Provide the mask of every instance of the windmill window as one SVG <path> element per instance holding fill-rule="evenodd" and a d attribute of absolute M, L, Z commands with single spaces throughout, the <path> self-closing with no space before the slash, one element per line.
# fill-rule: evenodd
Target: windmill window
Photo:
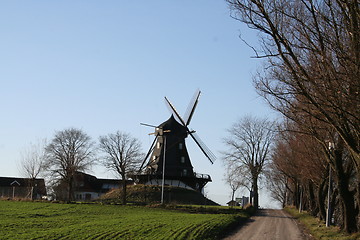
<path fill-rule="evenodd" d="M 181 163 L 185 163 L 185 157 L 183 156 L 182 155 L 180 161 L 181 159 Z"/>
<path fill-rule="evenodd" d="M 186 176 L 187 174 L 187 169 L 183 169 L 183 175 Z"/>
<path fill-rule="evenodd" d="M 182 150 L 183 148 L 183 144 L 181 143 L 179 143 L 179 150 Z"/>

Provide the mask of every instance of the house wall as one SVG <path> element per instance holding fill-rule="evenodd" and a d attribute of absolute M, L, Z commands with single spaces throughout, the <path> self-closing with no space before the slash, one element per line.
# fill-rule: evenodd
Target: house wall
<path fill-rule="evenodd" d="M 98 198 L 102 195 L 101 193 L 93 192 L 75 192 L 75 200 L 78 201 L 86 201 L 93 200 Z"/>
<path fill-rule="evenodd" d="M 31 194 L 32 188 L 30 187 L 21 187 L 15 186 L 17 187 L 0 187 L 0 198 L 10 198 L 31 199 Z"/>

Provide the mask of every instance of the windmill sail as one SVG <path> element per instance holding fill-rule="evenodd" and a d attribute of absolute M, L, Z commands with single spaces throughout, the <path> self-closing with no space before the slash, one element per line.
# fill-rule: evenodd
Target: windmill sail
<path fill-rule="evenodd" d="M 195 111 L 196 105 L 197 107 L 198 100 L 200 96 L 201 92 L 200 90 L 197 90 L 194 95 L 188 106 L 187 110 L 184 116 L 184 121 L 186 124 L 186 126 L 188 126 L 190 122 Z"/>
<path fill-rule="evenodd" d="M 179 113 L 177 111 L 173 105 L 168 99 L 169 98 L 165 97 L 165 100 L 170 111 L 171 112 L 172 112 L 174 116 L 179 122 L 180 123 L 184 126 L 186 126 L 185 122 L 184 121 L 181 117 Z"/>
<path fill-rule="evenodd" d="M 141 172 L 142 168 L 143 168 L 144 164 L 152 152 L 154 148 L 154 146 L 157 140 L 158 136 L 157 135 L 154 139 L 154 141 L 152 143 L 150 148 L 149 149 L 149 150 L 146 155 L 138 171 L 138 173 Z M 144 123 L 143 125 L 145 125 Z"/>
<path fill-rule="evenodd" d="M 190 132 L 189 132 L 191 137 L 192 137 L 195 142 L 199 147 L 204 154 L 213 165 L 214 161 L 215 163 L 216 157 L 211 151 L 204 143 L 197 134 L 192 131 Z"/>

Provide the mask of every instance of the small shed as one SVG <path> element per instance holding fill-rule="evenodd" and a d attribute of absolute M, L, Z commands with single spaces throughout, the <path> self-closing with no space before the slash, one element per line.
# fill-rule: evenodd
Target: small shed
<path fill-rule="evenodd" d="M 236 206 L 240 206 L 240 204 L 236 201 L 232 200 L 227 203 L 229 207 L 230 206 L 232 207 Z"/>

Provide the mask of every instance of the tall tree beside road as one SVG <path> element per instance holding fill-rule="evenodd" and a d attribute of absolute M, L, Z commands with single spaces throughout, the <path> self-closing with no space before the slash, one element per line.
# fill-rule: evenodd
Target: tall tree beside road
<path fill-rule="evenodd" d="M 342 139 L 336 136 L 330 140 L 328 138 L 333 134 L 327 131 L 328 129 L 322 127 L 322 124 L 316 125 L 316 119 L 311 119 L 306 127 L 305 121 L 301 126 L 296 124 L 290 125 L 286 125 L 279 134 L 272 156 L 272 166 L 276 173 L 280 173 L 286 177 L 287 181 L 287 193 L 289 204 L 299 207 L 300 199 L 302 200 L 302 205 L 307 211 L 323 220 L 325 219 L 326 209 L 330 204 L 332 211 L 328 212 L 329 216 L 333 216 L 333 223 L 339 226 L 349 232 L 357 232 L 358 200 L 356 199 L 356 192 L 358 195 L 359 184 L 354 163 L 352 156 L 344 145 Z M 333 147 L 329 149 L 329 141 L 333 141 Z M 271 175 L 269 179 L 276 180 L 276 176 Z M 329 195 L 328 188 L 330 188 L 331 195 Z M 320 141 L 321 137 L 325 140 Z"/>
<path fill-rule="evenodd" d="M 69 201 L 73 200 L 74 194 L 74 177 L 77 172 L 89 169 L 93 164 L 95 160 L 94 147 L 94 143 L 88 135 L 81 130 L 74 128 L 71 128 L 56 132 L 54 137 L 46 148 L 46 167 L 60 183 L 64 183 L 67 187 L 66 191 L 67 193 L 67 200 Z"/>
<path fill-rule="evenodd" d="M 126 181 L 129 174 L 134 173 L 138 169 L 142 159 L 141 144 L 137 139 L 132 137 L 130 134 L 118 131 L 113 134 L 109 134 L 105 136 L 101 136 L 99 139 L 100 144 L 99 145 L 100 149 L 104 154 L 102 162 L 105 167 L 117 173 L 121 177 L 122 185 L 122 203 L 126 205 Z"/>
<path fill-rule="evenodd" d="M 327 163 L 323 152 L 321 148 L 321 144 L 311 135 L 303 133 L 296 126 L 289 124 L 284 124 L 279 130 L 272 154 L 271 171 L 268 179 L 268 183 L 273 182 L 271 189 L 277 190 L 281 185 L 286 192 L 288 197 L 288 201 L 291 199 L 287 204 L 299 207 L 301 196 L 305 196 L 306 200 L 302 200 L 302 206 L 307 205 L 307 210 L 315 215 L 319 214 L 321 217 L 323 212 L 325 199 L 320 198 L 323 194 L 323 186 L 326 182 L 328 176 Z M 318 194 L 314 194 L 314 190 L 318 190 Z M 284 180 L 286 180 L 286 185 L 284 185 Z"/>
<path fill-rule="evenodd" d="M 301 122 L 306 114 L 317 119 L 335 130 L 342 139 L 360 170 L 360 82 L 360 4 L 358 0 L 340 1 L 326 0 L 316 1 L 312 0 L 300 1 L 281 0 L 277 1 L 249 0 L 227 0 L 232 10 L 233 17 L 259 32 L 261 45 L 256 51 L 257 56 L 268 60 L 264 72 L 256 77 L 255 83 L 258 90 L 265 98 L 272 107 L 293 120 Z"/>
<path fill-rule="evenodd" d="M 270 149 L 274 135 L 274 122 L 271 122 L 265 119 L 261 119 L 247 116 L 241 119 L 228 129 L 229 136 L 224 139 L 224 141 L 229 150 L 223 153 L 225 163 L 229 169 L 234 169 L 234 172 L 245 172 L 244 176 L 238 176 L 246 179 L 250 177 L 250 182 L 253 195 L 253 204 L 256 209 L 259 205 L 258 186 L 259 177 L 264 173 L 264 168 L 269 158 Z M 237 168 L 240 171 L 236 171 Z"/>

